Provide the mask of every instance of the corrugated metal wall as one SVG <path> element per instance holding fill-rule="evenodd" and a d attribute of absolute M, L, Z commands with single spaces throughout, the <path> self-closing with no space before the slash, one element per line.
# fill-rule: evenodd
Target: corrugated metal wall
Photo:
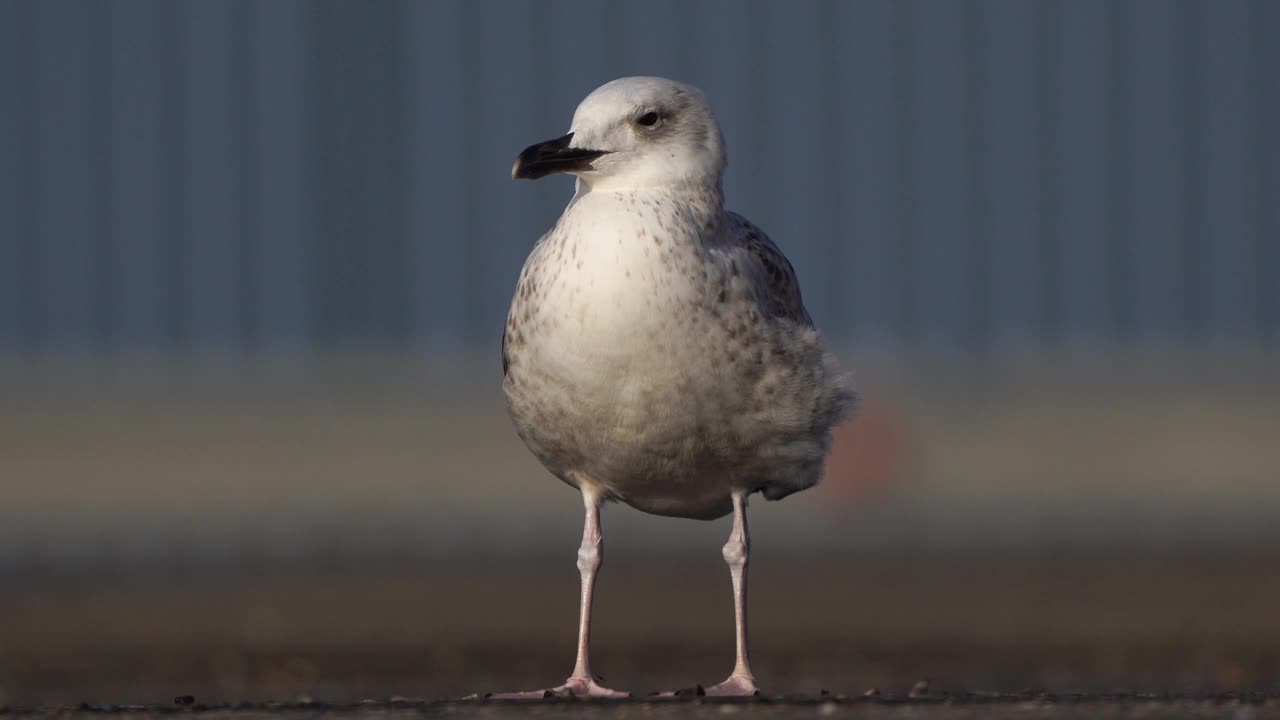
<path fill-rule="evenodd" d="M 316 347 L 353 343 L 454 347 L 495 343 L 523 255 L 572 192 L 569 179 L 517 184 L 509 179 L 510 161 L 523 146 L 564 131 L 577 100 L 603 81 L 625 74 L 665 74 L 701 85 L 715 103 L 730 144 L 729 202 L 769 230 L 795 262 L 813 312 L 830 334 L 844 339 L 935 347 L 1126 340 L 1265 343 L 1280 340 L 1280 106 L 1280 4 L 1270 0 L 973 0 L 765 2 L 761 0 L 546 1 L 0 0 L 0 349 L 90 350 L 126 348 Z"/>

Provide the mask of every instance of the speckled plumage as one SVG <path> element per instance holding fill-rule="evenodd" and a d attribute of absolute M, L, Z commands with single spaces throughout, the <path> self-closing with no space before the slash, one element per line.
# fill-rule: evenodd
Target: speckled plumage
<path fill-rule="evenodd" d="M 818 483 L 833 429 L 852 409 L 855 394 L 824 346 L 805 308 L 792 266 L 773 242 L 745 218 L 724 210 L 720 179 L 725 162 L 719 128 L 700 93 L 687 85 L 641 78 L 609 83 L 584 101 L 574 118 L 573 147 L 610 147 L 610 152 L 578 175 L 577 192 L 553 228 L 536 243 L 520 275 L 503 337 L 504 392 L 516 429 L 533 454 L 556 476 L 575 486 L 595 484 L 605 496 L 654 514 L 710 519 L 730 513 L 734 491 L 759 492 L 774 500 Z M 665 113 L 656 129 L 624 122 L 653 106 Z M 621 130 L 605 121 L 620 103 L 628 110 Z"/>

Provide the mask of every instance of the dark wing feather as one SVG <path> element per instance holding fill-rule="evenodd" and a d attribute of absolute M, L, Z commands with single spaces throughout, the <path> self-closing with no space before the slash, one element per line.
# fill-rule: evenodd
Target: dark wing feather
<path fill-rule="evenodd" d="M 510 362 L 510 358 L 507 349 L 507 331 L 504 325 L 501 343 L 501 352 L 503 376 L 505 378 L 508 373 Z"/>
<path fill-rule="evenodd" d="M 758 278 L 763 282 L 762 293 L 767 312 L 776 317 L 785 318 L 812 328 L 813 323 L 803 303 L 799 283 L 792 265 L 781 251 L 765 233 L 748 221 L 735 213 L 729 213 L 737 226 L 735 230 L 741 252 L 758 273 Z"/>

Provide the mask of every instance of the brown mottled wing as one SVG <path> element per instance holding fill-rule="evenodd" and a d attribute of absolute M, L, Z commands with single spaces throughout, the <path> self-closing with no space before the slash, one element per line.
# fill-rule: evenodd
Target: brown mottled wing
<path fill-rule="evenodd" d="M 813 327 L 813 322 L 803 304 L 800 288 L 793 266 L 768 236 L 761 230 L 739 215 L 730 213 L 738 225 L 736 229 L 741 250 L 748 260 L 758 271 L 758 278 L 763 282 L 762 297 L 768 311 L 772 316 L 785 318 L 806 326 Z"/>

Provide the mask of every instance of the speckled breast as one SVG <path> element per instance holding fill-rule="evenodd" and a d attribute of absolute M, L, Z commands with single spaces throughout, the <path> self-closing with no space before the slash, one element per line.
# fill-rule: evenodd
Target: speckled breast
<path fill-rule="evenodd" d="M 525 271 L 513 301 L 507 331 L 505 394 L 516 429 L 535 456 L 554 474 L 573 485 L 585 475 L 628 503 L 649 512 L 696 517 L 720 516 L 727 506 L 727 488 L 706 482 L 709 476 L 725 475 L 727 445 L 721 382 L 731 382 L 710 350 L 721 343 L 718 329 L 703 310 L 703 276 L 664 277 L 664 273 L 686 273 L 676 251 L 647 264 L 642 250 L 616 262 L 606 252 L 587 259 L 595 273 Z M 674 490 L 682 487 L 678 507 L 671 506 Z M 547 255 L 531 256 L 530 263 L 547 262 Z"/>

